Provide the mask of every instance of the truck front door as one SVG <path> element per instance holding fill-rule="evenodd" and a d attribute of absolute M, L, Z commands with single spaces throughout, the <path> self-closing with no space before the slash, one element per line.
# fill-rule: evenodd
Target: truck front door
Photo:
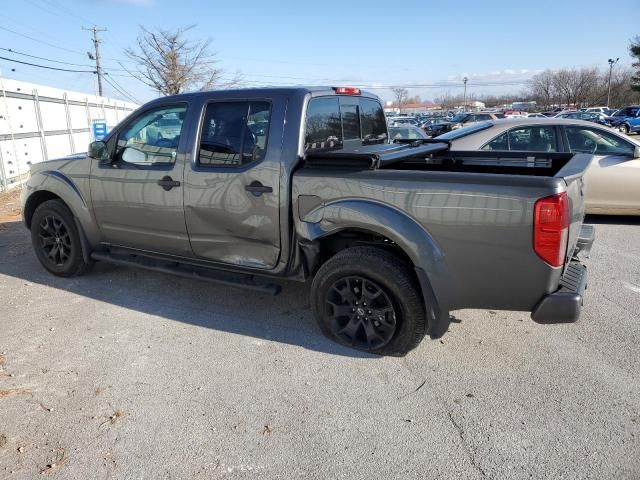
<path fill-rule="evenodd" d="M 184 150 L 186 143 L 183 133 L 187 105 L 183 103 L 152 107 L 138 114 L 119 129 L 110 161 L 93 160 L 90 183 L 94 214 L 105 242 L 115 245 L 181 256 L 192 256 L 184 219 L 183 194 Z"/>
<path fill-rule="evenodd" d="M 285 100 L 273 98 L 269 100 L 258 99 L 214 100 L 202 105 L 202 118 L 190 164 L 185 168 L 185 220 L 193 252 L 197 258 L 228 264 L 268 270 L 276 266 L 280 253 L 280 206 L 281 144 L 286 104 Z"/>

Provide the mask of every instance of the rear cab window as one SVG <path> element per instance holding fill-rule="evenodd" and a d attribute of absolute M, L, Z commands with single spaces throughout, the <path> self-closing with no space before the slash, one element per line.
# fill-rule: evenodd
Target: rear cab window
<path fill-rule="evenodd" d="M 304 145 L 305 151 L 312 151 L 331 150 L 377 144 L 386 143 L 388 138 L 386 122 L 383 109 L 379 101 L 374 98 L 336 95 L 334 96 L 315 97 L 310 100 L 307 108 L 305 124 Z"/>

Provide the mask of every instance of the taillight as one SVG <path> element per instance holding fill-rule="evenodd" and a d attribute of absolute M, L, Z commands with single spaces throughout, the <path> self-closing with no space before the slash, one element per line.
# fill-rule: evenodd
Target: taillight
<path fill-rule="evenodd" d="M 334 89 L 336 93 L 336 94 L 349 95 L 361 95 L 361 91 L 359 88 L 353 87 L 335 87 Z"/>
<path fill-rule="evenodd" d="M 550 265 L 556 267 L 562 266 L 564 262 L 568 238 L 569 216 L 569 205 L 566 192 L 564 192 L 537 200 L 534 209 L 534 234 L 533 241 L 534 251 L 546 262 Z"/>

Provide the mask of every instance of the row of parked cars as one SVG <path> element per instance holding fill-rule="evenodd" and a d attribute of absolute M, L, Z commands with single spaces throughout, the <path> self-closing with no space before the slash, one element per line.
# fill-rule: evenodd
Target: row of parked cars
<path fill-rule="evenodd" d="M 449 112 L 444 115 L 425 115 L 388 117 L 389 125 L 393 127 L 405 127 L 404 131 L 416 135 L 420 135 L 414 129 L 405 129 L 410 125 L 422 129 L 427 136 L 434 137 L 476 122 L 506 118 L 554 118 L 582 120 L 616 128 L 625 134 L 634 133 L 640 131 L 640 106 L 628 106 L 617 110 L 609 109 L 605 107 L 598 107 L 584 108 L 580 110 L 564 110 L 559 108 L 552 111 L 532 113 L 514 111 L 500 112 L 492 112 L 488 111 L 455 113 Z"/>

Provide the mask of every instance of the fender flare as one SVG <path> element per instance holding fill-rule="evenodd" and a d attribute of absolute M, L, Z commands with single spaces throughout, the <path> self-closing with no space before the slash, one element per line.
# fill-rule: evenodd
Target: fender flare
<path fill-rule="evenodd" d="M 358 199 L 343 199 L 322 204 L 310 210 L 300 218 L 295 218 L 297 231 L 301 241 L 313 242 L 347 229 L 357 229 L 378 234 L 394 242 L 412 260 L 426 303 L 435 307 L 429 314 L 430 319 L 428 333 L 435 338 L 442 336 L 449 327 L 449 309 L 452 284 L 444 253 L 430 233 L 418 222 L 401 210 L 380 202 Z"/>
<path fill-rule="evenodd" d="M 25 223 L 29 226 L 31 212 L 30 203 L 39 193 L 48 193 L 54 195 L 62 200 L 71 212 L 80 235 L 83 256 L 85 260 L 89 258 L 91 246 L 97 244 L 99 237 L 97 230 L 85 229 L 86 225 L 95 225 L 93 217 L 87 201 L 73 179 L 58 170 L 43 170 L 32 175 L 23 188 L 22 199 L 23 214 Z"/>

